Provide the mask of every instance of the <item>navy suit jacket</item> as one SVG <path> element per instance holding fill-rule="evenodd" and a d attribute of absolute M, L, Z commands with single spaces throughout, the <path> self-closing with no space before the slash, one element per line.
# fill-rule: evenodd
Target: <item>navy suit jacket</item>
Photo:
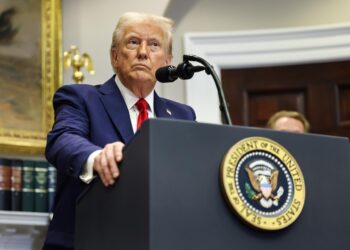
<path fill-rule="evenodd" d="M 46 155 L 47 160 L 57 168 L 57 188 L 54 208 L 53 211 L 54 215 L 49 227 L 44 249 L 50 249 L 50 246 L 61 246 L 67 248 L 73 248 L 74 241 L 75 207 L 78 196 L 87 188 L 88 184 L 86 184 L 79 179 L 84 165 L 89 155 L 96 150 L 101 149 L 107 144 L 113 142 L 120 141 L 126 144 L 134 135 L 127 107 L 119 89 L 116 84 L 113 76 L 104 84 L 95 86 L 82 84 L 65 85 L 56 92 L 53 100 L 55 113 L 55 122 L 53 127 L 47 138 Z M 156 117 L 187 120 L 195 120 L 195 114 L 192 108 L 186 105 L 162 98 L 155 93 L 154 100 L 154 107 Z"/>

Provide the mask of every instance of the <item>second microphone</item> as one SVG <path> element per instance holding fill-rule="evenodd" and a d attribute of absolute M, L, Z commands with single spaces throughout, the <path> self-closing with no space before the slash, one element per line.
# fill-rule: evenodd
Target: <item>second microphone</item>
<path fill-rule="evenodd" d="M 172 65 L 165 66 L 158 69 L 155 74 L 158 81 L 164 83 L 168 82 L 172 82 L 178 79 L 179 78 L 184 80 L 189 79 L 193 77 L 194 73 L 199 72 L 205 70 L 205 66 L 193 66 L 190 62 L 186 61 L 181 63 L 176 67 Z"/>

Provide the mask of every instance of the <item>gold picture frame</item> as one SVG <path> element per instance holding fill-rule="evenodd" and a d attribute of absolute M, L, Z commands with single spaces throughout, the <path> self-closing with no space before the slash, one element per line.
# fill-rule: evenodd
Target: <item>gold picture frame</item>
<path fill-rule="evenodd" d="M 8 33 L 0 33 L 0 89 L 3 94 L 0 97 L 0 155 L 6 155 L 43 156 L 46 143 L 46 137 L 53 124 L 52 98 L 55 91 L 61 84 L 62 80 L 61 53 L 61 0 L 49 0 L 23 1 L 9 0 L 3 2 L 9 5 L 0 11 L 9 15 Z"/>

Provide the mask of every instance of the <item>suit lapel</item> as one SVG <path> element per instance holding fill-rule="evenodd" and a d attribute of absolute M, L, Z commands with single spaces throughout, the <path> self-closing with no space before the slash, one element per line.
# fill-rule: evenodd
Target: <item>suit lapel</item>
<path fill-rule="evenodd" d="M 132 138 L 134 134 L 131 123 L 128 109 L 122 96 L 121 93 L 116 84 L 113 75 L 113 77 L 106 82 L 106 83 L 101 86 L 99 90 L 102 94 L 100 98 L 106 110 L 114 125 L 119 132 L 124 142 L 126 143 Z"/>
<path fill-rule="evenodd" d="M 158 96 L 156 92 L 154 92 L 154 105 L 156 117 L 165 118 L 171 118 L 173 117 L 170 109 L 167 108 L 167 106 L 163 100 Z"/>

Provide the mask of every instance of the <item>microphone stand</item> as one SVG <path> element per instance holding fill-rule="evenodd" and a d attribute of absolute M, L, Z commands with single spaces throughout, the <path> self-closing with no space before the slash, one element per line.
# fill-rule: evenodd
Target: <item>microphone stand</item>
<path fill-rule="evenodd" d="M 205 72 L 213 77 L 219 96 L 220 106 L 219 105 L 220 110 L 225 118 L 226 122 L 226 124 L 231 125 L 232 125 L 228 109 L 228 106 L 222 89 L 220 81 L 216 73 L 213 68 L 208 62 L 201 58 L 197 56 L 193 55 L 183 55 L 183 61 L 195 61 L 200 63 L 205 66 Z"/>

